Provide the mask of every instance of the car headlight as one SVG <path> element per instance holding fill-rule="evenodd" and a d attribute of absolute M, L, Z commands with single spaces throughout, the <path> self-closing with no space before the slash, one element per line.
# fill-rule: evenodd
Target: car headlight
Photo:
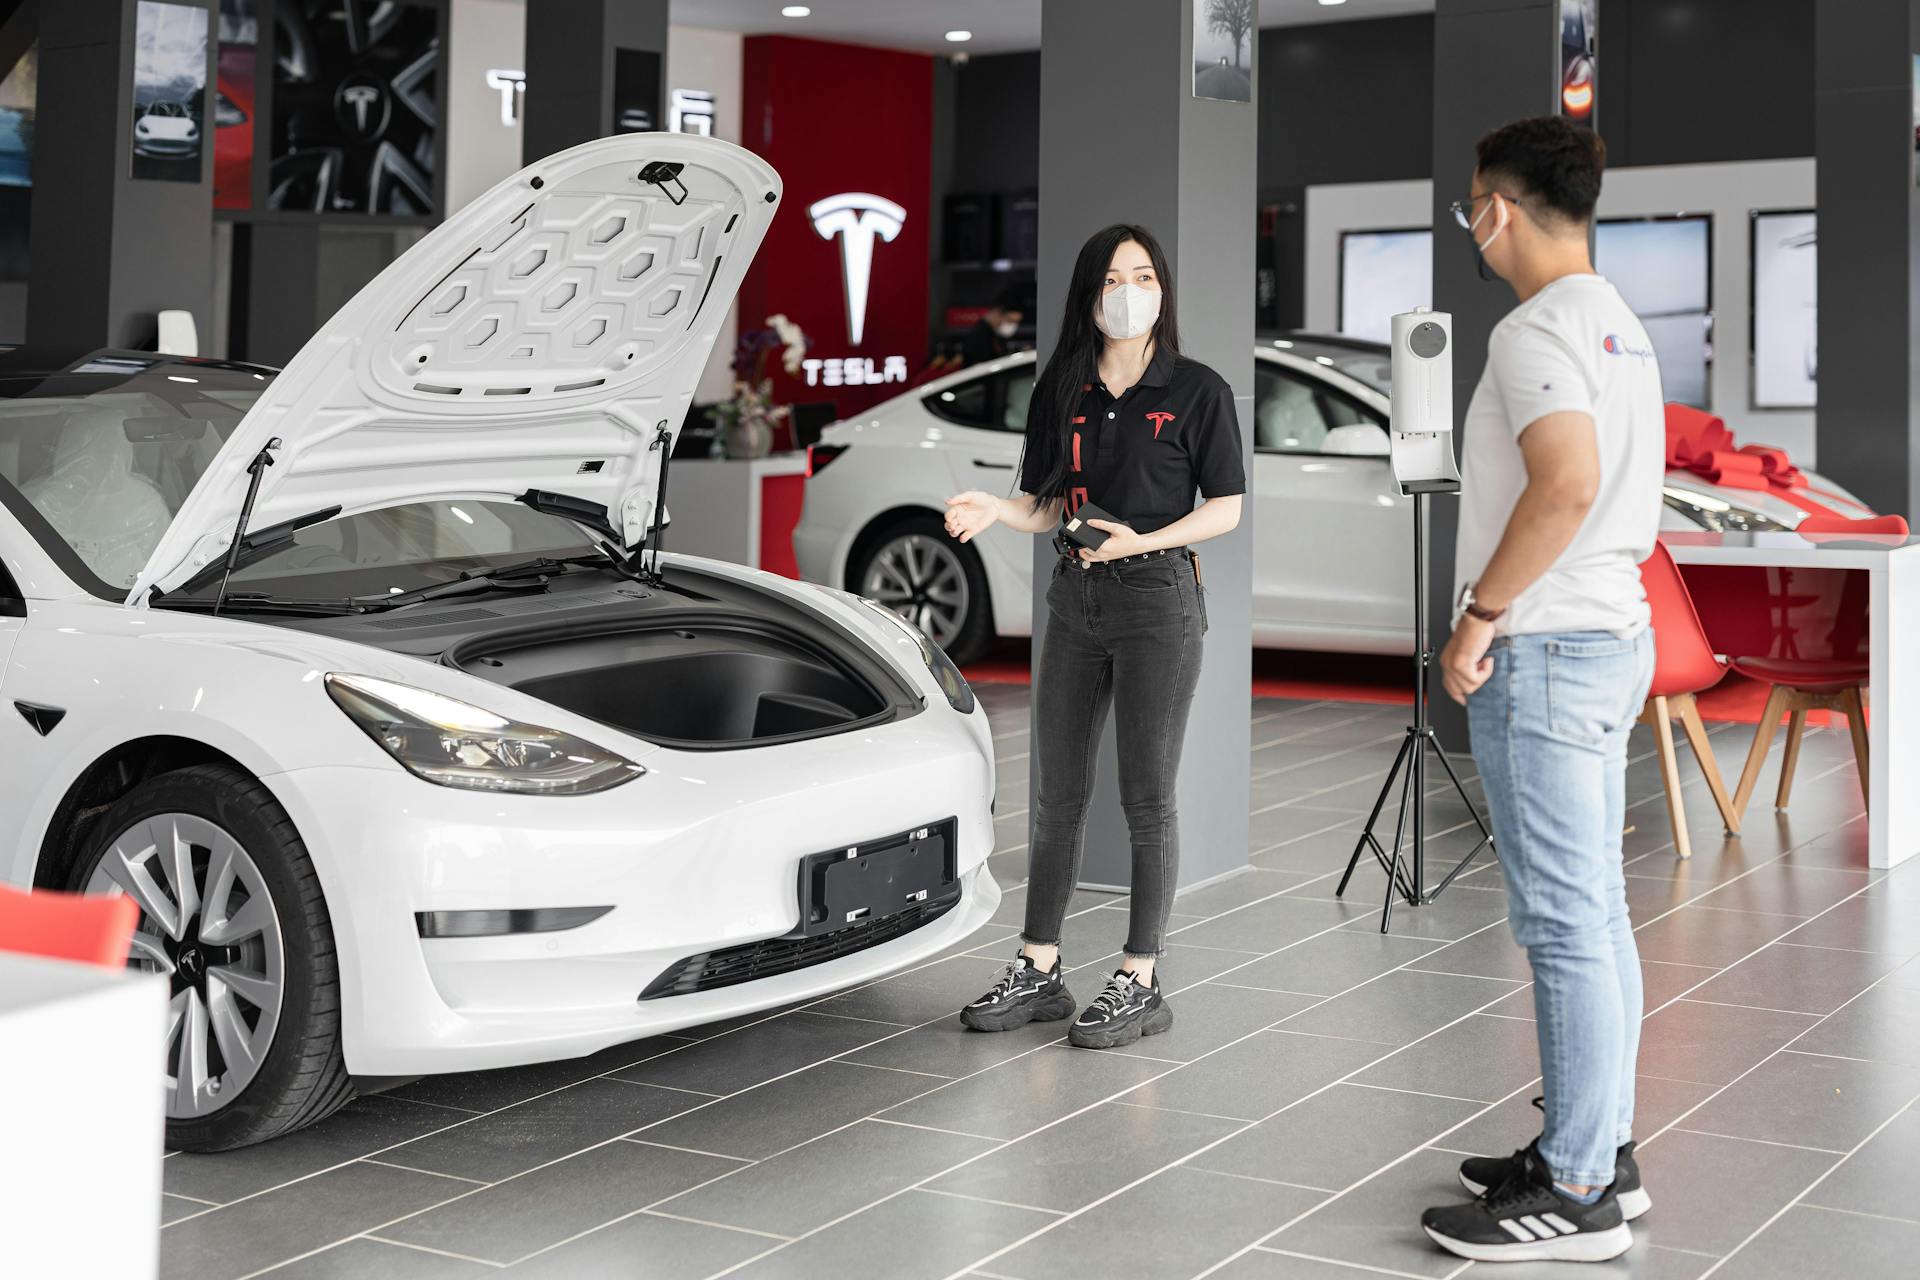
<path fill-rule="evenodd" d="M 1666 485 L 1663 490 L 1664 505 L 1677 511 L 1707 531 L 1744 533 L 1788 530 L 1789 526 L 1763 513 L 1735 505 L 1715 496 Z"/>
<path fill-rule="evenodd" d="M 645 772 L 643 767 L 564 732 L 511 720 L 448 696 L 373 677 L 333 673 L 324 678 L 329 696 L 357 725 L 406 769 L 431 783 L 464 789 L 538 795 L 572 795 L 605 791 Z"/>
<path fill-rule="evenodd" d="M 895 611 L 872 599 L 854 596 L 854 598 L 898 627 L 914 640 L 928 669 L 940 686 L 949 705 L 960 714 L 972 714 L 977 704 L 970 687 L 958 668 L 938 645 L 916 626 Z"/>

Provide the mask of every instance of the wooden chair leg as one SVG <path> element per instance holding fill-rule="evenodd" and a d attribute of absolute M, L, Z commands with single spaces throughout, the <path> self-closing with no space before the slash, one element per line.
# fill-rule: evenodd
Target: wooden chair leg
<path fill-rule="evenodd" d="M 1652 719 L 1659 750 L 1660 766 L 1677 854 L 1681 859 L 1690 858 L 1691 851 L 1685 816 L 1681 782 L 1671 722 L 1672 710 L 1668 699 L 1663 696 L 1651 700 Z"/>
<path fill-rule="evenodd" d="M 1777 729 L 1782 711 L 1788 699 L 1788 691 L 1780 686 L 1773 686 L 1770 692 L 1753 740 L 1741 778 L 1733 798 L 1735 814 L 1743 816 L 1749 800 Z"/>
<path fill-rule="evenodd" d="M 1869 741 L 1863 701 L 1860 686 L 1848 687 L 1841 695 L 1842 705 L 1848 720 L 1854 747 L 1856 765 L 1862 788 L 1863 806 L 1870 807 L 1870 798 L 1868 789 L 1869 767 Z"/>
<path fill-rule="evenodd" d="M 1699 713 L 1694 695 L 1687 694 L 1672 700 L 1690 745 L 1700 765 L 1727 832 L 1736 836 L 1740 830 L 1740 814 L 1733 806 L 1724 784 L 1705 726 Z"/>
<path fill-rule="evenodd" d="M 1805 726 L 1807 711 L 1797 705 L 1791 712 L 1776 798 L 1776 809 L 1783 811 L 1788 808 L 1790 795 Z"/>

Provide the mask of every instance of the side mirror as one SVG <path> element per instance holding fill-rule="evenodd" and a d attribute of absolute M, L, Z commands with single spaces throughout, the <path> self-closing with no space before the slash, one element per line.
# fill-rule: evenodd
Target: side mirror
<path fill-rule="evenodd" d="M 1385 457 L 1391 455 L 1390 443 L 1384 430 L 1371 422 L 1338 426 L 1329 429 L 1321 444 L 1319 452 L 1329 455 Z"/>

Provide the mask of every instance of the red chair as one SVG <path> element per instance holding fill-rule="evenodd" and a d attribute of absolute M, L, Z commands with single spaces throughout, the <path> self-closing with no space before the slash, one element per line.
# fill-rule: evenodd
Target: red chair
<path fill-rule="evenodd" d="M 24 892 L 0 884 L 0 950 L 91 963 L 118 969 L 127 963 L 132 938 L 141 913 L 137 903 L 127 896 L 91 896 L 44 890 Z"/>
<path fill-rule="evenodd" d="M 1640 721 L 1653 727 L 1658 742 L 1660 764 L 1677 854 L 1683 859 L 1691 856 L 1672 721 L 1679 718 L 1729 834 L 1739 834 L 1739 811 L 1729 799 L 1696 702 L 1696 695 L 1720 682 L 1727 670 L 1709 643 L 1687 588 L 1665 545 L 1657 542 L 1654 553 L 1639 568 L 1650 607 L 1656 647 L 1656 667 Z"/>
<path fill-rule="evenodd" d="M 1777 810 L 1787 809 L 1808 710 L 1820 709 L 1838 712 L 1848 719 L 1864 803 L 1868 803 L 1869 752 L 1863 692 L 1870 676 L 1867 659 L 1806 659 L 1794 657 L 1740 657 L 1733 660 L 1734 670 L 1771 687 L 1733 802 L 1736 811 L 1744 813 L 1783 713 L 1791 717 L 1775 802 Z M 1906 538 L 1909 532 L 1907 521 L 1899 515 L 1854 519 L 1837 515 L 1808 514 L 1795 529 L 1802 534 Z M 1862 598 L 1856 607 L 1865 610 Z"/>

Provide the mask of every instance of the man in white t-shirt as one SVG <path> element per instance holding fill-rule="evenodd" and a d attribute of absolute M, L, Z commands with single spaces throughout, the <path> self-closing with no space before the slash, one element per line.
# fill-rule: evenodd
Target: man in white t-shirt
<path fill-rule="evenodd" d="M 1468 708 L 1473 754 L 1483 780 L 1508 891 L 1510 926 L 1531 960 L 1546 1120 L 1541 1138 L 1509 1158 L 1467 1160 L 1460 1171 L 1473 1203 L 1429 1210 L 1422 1221 L 1432 1239 L 1461 1256 L 1486 1260 L 1607 1260 L 1632 1246 L 1626 1222 L 1651 1207 L 1632 1153 L 1633 1090 L 1642 1005 L 1641 972 L 1625 901 L 1621 846 L 1627 737 L 1650 687 L 1654 646 L 1637 565 L 1653 552 L 1662 504 L 1664 412 L 1659 370 L 1644 328 L 1610 283 L 1594 273 L 1587 245 L 1606 152 L 1597 136 L 1559 116 L 1517 121 L 1481 139 L 1469 197 L 1453 206 L 1487 269 L 1512 286 L 1520 302 L 1491 335 L 1487 364 L 1466 416 L 1457 563 L 1459 606 L 1455 631 L 1439 660 L 1444 688 Z"/>

